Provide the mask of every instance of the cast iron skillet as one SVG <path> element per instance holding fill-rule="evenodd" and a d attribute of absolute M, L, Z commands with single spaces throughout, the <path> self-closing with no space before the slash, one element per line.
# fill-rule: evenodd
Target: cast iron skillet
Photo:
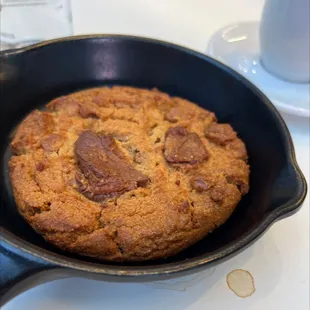
<path fill-rule="evenodd" d="M 278 113 L 266 97 L 249 82 L 232 70 L 202 54 L 169 43 L 148 39 L 126 36 L 104 35 L 75 37 L 56 40 L 1 54 L 1 157 L 1 228 L 2 232 L 1 251 L 1 288 L 2 304 L 31 286 L 60 277 L 78 276 L 91 277 L 98 274 L 102 280 L 113 281 L 147 281 L 162 277 L 173 276 L 220 262 L 245 248 L 259 237 L 273 222 L 296 211 L 306 196 L 306 182 L 296 163 L 292 141 L 286 126 Z M 121 264 L 102 262 L 63 252 L 50 245 L 31 229 L 18 213 L 12 194 L 9 180 L 7 163 L 10 156 L 9 144 L 15 127 L 32 109 L 42 106 L 52 98 L 84 88 L 101 85 L 113 85 L 115 84 L 151 88 L 155 87 L 170 94 L 187 98 L 216 113 L 220 121 L 231 123 L 245 142 L 248 149 L 251 168 L 251 189 L 227 223 L 212 234 L 178 255 L 165 260 L 159 260 L 136 264 Z"/>

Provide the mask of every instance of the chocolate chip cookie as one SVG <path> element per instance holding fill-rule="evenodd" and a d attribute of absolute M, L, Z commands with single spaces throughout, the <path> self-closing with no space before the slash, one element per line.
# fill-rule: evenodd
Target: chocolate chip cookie
<path fill-rule="evenodd" d="M 141 261 L 171 256 L 188 247 L 204 237 L 226 221 L 249 188 L 249 167 L 247 163 L 247 152 L 244 144 L 229 124 L 219 124 L 214 114 L 182 98 L 172 97 L 155 89 L 149 90 L 114 86 L 85 90 L 55 99 L 47 104 L 47 110 L 42 111 L 36 110 L 29 114 L 19 126 L 11 144 L 13 154 L 9 163 L 11 181 L 15 199 L 20 213 L 33 228 L 49 242 L 64 250 L 103 260 L 116 261 Z"/>

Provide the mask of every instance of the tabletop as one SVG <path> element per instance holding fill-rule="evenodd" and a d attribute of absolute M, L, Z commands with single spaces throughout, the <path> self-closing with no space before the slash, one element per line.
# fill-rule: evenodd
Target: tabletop
<path fill-rule="evenodd" d="M 127 309 L 158 309 L 162 307 L 168 309 L 210 309 L 267 310 L 288 309 L 305 310 L 309 309 L 309 195 L 301 208 L 295 215 L 275 223 L 258 241 L 240 254 L 226 262 L 194 274 L 176 279 L 142 284 L 124 283 L 113 283 L 75 278 L 54 281 L 34 288 L 17 297 L 2 308 L 3 310 L 32 309 L 58 310 Z M 74 34 L 98 33 L 131 34 L 161 39 L 186 46 L 201 52 L 205 52 L 208 40 L 215 31 L 228 24 L 239 21 L 259 20 L 264 2 L 263 0 L 155 0 L 115 0 L 111 1 L 93 0 L 72 0 Z M 309 119 L 282 115 L 287 123 L 293 138 L 298 162 L 309 184 Z M 229 289 L 226 282 L 226 275 L 234 269 L 248 270 L 253 277 L 256 290 L 249 298 L 240 298 Z"/>

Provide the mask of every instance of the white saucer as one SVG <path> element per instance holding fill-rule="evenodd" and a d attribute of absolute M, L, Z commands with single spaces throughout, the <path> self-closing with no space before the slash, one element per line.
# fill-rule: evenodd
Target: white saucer
<path fill-rule="evenodd" d="M 221 29 L 213 35 L 208 45 L 207 54 L 216 59 L 229 66 L 243 75 L 261 90 L 273 103 L 279 110 L 288 114 L 296 115 L 306 117 L 310 117 L 310 83 L 294 83 L 283 80 L 267 72 L 261 64 L 259 55 L 260 51 L 259 44 L 259 22 L 243 22 L 243 23 L 231 25 Z"/>

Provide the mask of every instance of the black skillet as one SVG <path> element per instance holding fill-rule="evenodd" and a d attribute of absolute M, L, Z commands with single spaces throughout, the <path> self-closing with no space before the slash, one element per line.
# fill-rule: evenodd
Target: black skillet
<path fill-rule="evenodd" d="M 259 237 L 276 220 L 289 215 L 298 209 L 306 195 L 306 182 L 296 162 L 292 141 L 287 128 L 279 114 L 267 98 L 248 81 L 232 70 L 202 54 L 168 43 L 148 39 L 125 36 L 106 35 L 76 37 L 56 40 L 1 54 L 1 70 L 0 75 L 1 97 L 0 111 L 1 117 L 1 225 L 1 303 L 3 304 L 16 295 L 32 286 L 61 277 L 77 276 L 90 277 L 96 276 L 105 281 L 147 281 L 169 276 L 170 277 L 218 263 L 245 248 Z M 135 264 L 121 264 L 102 262 L 60 251 L 46 242 L 28 226 L 18 213 L 12 194 L 9 179 L 7 163 L 10 156 L 9 144 L 15 127 L 33 108 L 41 107 L 51 99 L 87 87 L 115 84 L 151 88 L 156 87 L 160 90 L 192 100 L 202 106 L 215 112 L 221 122 L 230 122 L 246 143 L 249 154 L 251 169 L 251 191 L 244 198 L 228 222 L 209 236 L 178 255 L 168 259 Z"/>

